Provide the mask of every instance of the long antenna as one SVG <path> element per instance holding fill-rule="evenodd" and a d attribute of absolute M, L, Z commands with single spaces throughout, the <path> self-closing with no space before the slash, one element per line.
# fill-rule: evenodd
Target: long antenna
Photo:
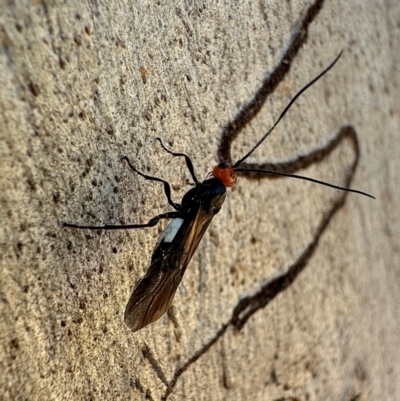
<path fill-rule="evenodd" d="M 329 187 L 348 192 L 351 192 L 363 195 L 371 198 L 376 199 L 375 197 L 365 192 L 359 190 L 343 187 L 328 183 L 324 181 L 319 180 L 304 176 L 270 170 L 254 169 L 241 168 L 237 168 L 234 172 L 249 172 L 266 174 L 273 175 L 288 177 L 304 180 L 323 185 Z"/>
<path fill-rule="evenodd" d="M 275 128 L 299 96 L 303 93 L 311 86 L 330 70 L 336 63 L 342 55 L 343 49 L 331 64 L 316 77 L 301 89 L 292 99 L 272 126 L 270 128 L 253 147 L 247 154 L 236 162 L 233 166 L 235 170 L 253 153 L 270 134 Z"/>

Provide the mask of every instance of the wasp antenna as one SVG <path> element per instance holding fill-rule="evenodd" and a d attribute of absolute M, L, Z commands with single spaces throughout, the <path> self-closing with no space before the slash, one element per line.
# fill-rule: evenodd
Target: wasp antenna
<path fill-rule="evenodd" d="M 268 170 L 256 169 L 243 169 L 239 168 L 234 171 L 238 173 L 243 172 L 249 172 L 266 174 L 280 176 L 289 177 L 303 180 L 308 181 L 329 187 L 343 191 L 356 193 L 373 199 L 377 199 L 375 197 L 365 192 L 359 190 L 348 188 L 343 187 L 328 183 L 324 181 L 319 180 L 304 176 L 291 174 L 282 172 Z"/>
<path fill-rule="evenodd" d="M 236 162 L 233 167 L 236 169 L 238 167 L 254 152 L 271 133 L 279 123 L 287 112 L 297 99 L 303 93 L 323 76 L 334 66 L 341 56 L 343 52 L 343 49 L 331 64 L 316 77 L 301 89 L 292 99 L 285 108 L 278 118 L 270 128 L 261 138 L 251 149 L 247 154 Z"/>

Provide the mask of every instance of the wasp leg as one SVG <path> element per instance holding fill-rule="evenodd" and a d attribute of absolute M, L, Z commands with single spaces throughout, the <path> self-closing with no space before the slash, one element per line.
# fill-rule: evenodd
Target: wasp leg
<path fill-rule="evenodd" d="M 186 164 L 189 171 L 192 177 L 197 186 L 199 183 L 199 182 L 195 176 L 193 164 L 189 156 L 183 153 L 179 153 L 173 152 L 167 148 L 165 146 L 160 138 L 156 138 L 156 140 L 158 140 L 165 151 L 174 156 L 183 157 L 185 158 Z"/>
<path fill-rule="evenodd" d="M 152 176 L 147 175 L 143 173 L 138 170 L 132 165 L 126 155 L 121 159 L 126 161 L 131 169 L 141 176 L 148 180 L 161 182 L 164 186 L 164 191 L 169 203 L 174 209 L 179 211 L 180 209 L 180 204 L 173 202 L 172 198 L 171 197 L 171 189 L 170 184 L 166 181 L 160 178 Z"/>
<path fill-rule="evenodd" d="M 156 216 L 149 220 L 149 222 L 145 224 L 140 224 L 118 225 L 113 225 L 93 226 L 89 226 L 79 225 L 67 223 L 63 223 L 63 226 L 66 227 L 82 229 L 101 230 L 99 229 L 110 230 L 135 229 L 138 229 L 155 226 L 159 221 L 161 219 L 172 219 L 176 218 L 180 216 L 180 212 L 167 212 L 169 213 L 164 213 Z"/>

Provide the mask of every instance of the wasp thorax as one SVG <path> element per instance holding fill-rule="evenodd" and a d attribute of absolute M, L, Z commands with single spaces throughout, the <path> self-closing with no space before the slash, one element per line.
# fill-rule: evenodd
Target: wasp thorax
<path fill-rule="evenodd" d="M 214 167 L 212 173 L 214 177 L 219 179 L 220 180 L 221 180 L 225 187 L 230 187 L 234 185 L 236 181 L 236 174 L 232 165 L 228 165 L 227 163 L 220 163 L 220 164 Z"/>

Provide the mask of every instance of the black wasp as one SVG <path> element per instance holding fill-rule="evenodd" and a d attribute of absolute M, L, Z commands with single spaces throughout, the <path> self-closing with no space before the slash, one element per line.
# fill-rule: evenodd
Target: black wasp
<path fill-rule="evenodd" d="M 164 150 L 173 156 L 184 157 L 195 186 L 184 195 L 180 204 L 173 202 L 169 183 L 162 179 L 147 175 L 139 171 L 132 165 L 127 157 L 123 157 L 131 169 L 146 179 L 163 183 L 165 194 L 169 203 L 176 211 L 164 213 L 154 217 L 146 224 L 87 226 L 65 223 L 65 227 L 96 230 L 137 229 L 154 226 L 162 219 L 173 219 L 161 234 L 156 243 L 151 259 L 150 267 L 145 275 L 137 284 L 125 309 L 124 318 L 126 325 L 134 331 L 138 330 L 157 320 L 167 311 L 171 304 L 178 286 L 199 243 L 214 216 L 219 212 L 226 196 L 226 188 L 235 184 L 237 173 L 252 172 L 291 177 L 306 180 L 341 190 L 353 192 L 373 198 L 374 197 L 362 191 L 341 187 L 307 177 L 266 170 L 240 168 L 241 164 L 256 150 L 274 129 L 298 97 L 332 68 L 340 57 L 341 52 L 332 63 L 321 73 L 298 92 L 286 107 L 272 126 L 251 149 L 247 154 L 232 165 L 221 163 L 214 168 L 205 181 L 200 182 L 196 177 L 191 159 L 186 154 L 173 152 L 165 147 L 161 140 L 157 138 Z"/>

